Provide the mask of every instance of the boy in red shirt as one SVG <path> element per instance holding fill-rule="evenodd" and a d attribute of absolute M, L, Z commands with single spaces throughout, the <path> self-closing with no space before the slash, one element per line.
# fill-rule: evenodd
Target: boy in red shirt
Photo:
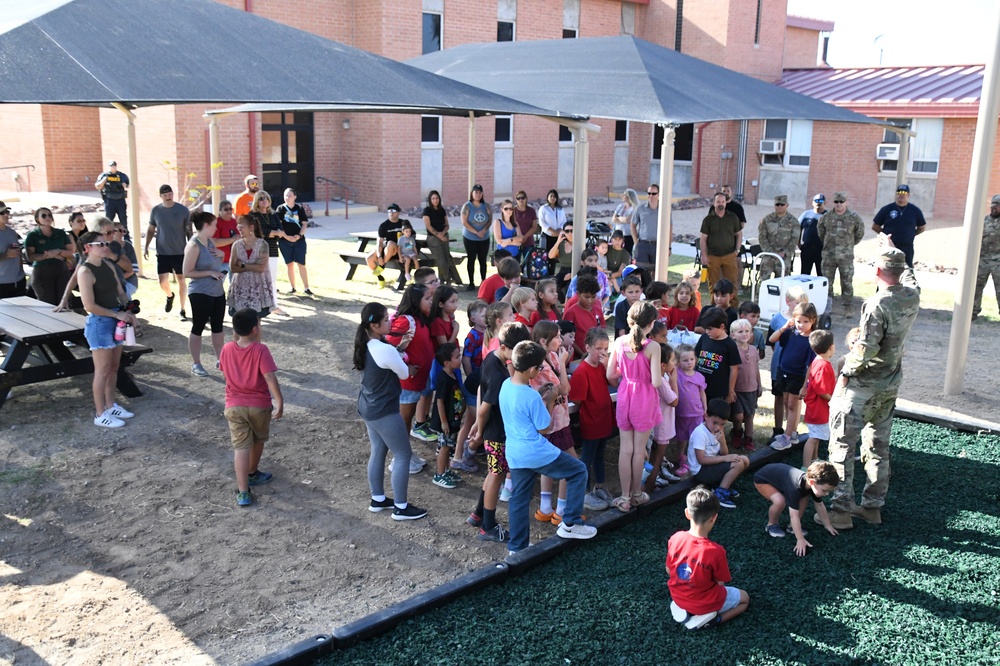
<path fill-rule="evenodd" d="M 666 569 L 669 577 L 668 586 L 672 598 L 671 611 L 675 620 L 689 629 L 697 629 L 728 621 L 743 613 L 748 608 L 749 596 L 745 590 L 723 585 L 731 580 L 725 548 L 707 538 L 716 523 L 720 506 L 718 497 L 703 485 L 687 493 L 685 515 L 690 520 L 690 530 L 675 533 L 669 540 L 666 561 Z"/>
<path fill-rule="evenodd" d="M 805 401 L 806 405 L 804 421 L 807 427 L 808 437 L 803 449 L 803 469 L 808 468 L 811 463 L 817 459 L 819 440 L 829 441 L 830 435 L 829 422 L 830 410 L 829 405 L 836 383 L 836 379 L 833 367 L 830 361 L 835 351 L 834 335 L 828 330 L 815 330 L 809 334 L 809 343 L 816 356 L 808 370 Z"/>
<path fill-rule="evenodd" d="M 509 252 L 501 248 L 495 251 L 492 260 L 498 272 L 491 275 L 481 282 L 477 296 L 488 305 L 495 301 L 495 295 L 498 290 L 504 287 L 510 288 L 511 282 L 520 277 L 520 266 L 517 261 L 511 257 Z"/>
<path fill-rule="evenodd" d="M 233 314 L 232 321 L 236 339 L 225 344 L 219 356 L 220 367 L 225 377 L 225 415 L 228 420 L 234 454 L 234 467 L 238 485 L 237 502 L 238 506 L 248 506 L 253 502 L 249 487 L 269 482 L 273 474 L 259 470 L 258 466 L 269 431 L 270 422 L 283 416 L 283 398 L 276 375 L 276 365 L 267 347 L 260 342 L 261 334 L 257 313 L 253 309 L 245 308 Z M 274 410 L 272 415 L 272 396 L 274 403 Z"/>
<path fill-rule="evenodd" d="M 595 277 L 588 275 L 583 275 L 577 277 L 577 287 L 578 301 L 563 312 L 563 319 L 572 322 L 576 328 L 576 336 L 573 348 L 578 358 L 586 355 L 585 341 L 587 333 L 592 329 L 599 326 L 602 330 L 606 326 L 601 304 L 596 297 L 600 289 L 598 281 Z"/>
<path fill-rule="evenodd" d="M 606 440 L 611 436 L 615 413 L 609 390 L 606 365 L 608 357 L 609 341 L 607 330 L 595 326 L 585 336 L 586 356 L 570 378 L 569 400 L 577 405 L 582 443 L 582 459 L 588 470 L 588 488 L 592 489 L 584 497 L 584 508 L 593 512 L 608 509 L 613 498 L 605 486 L 605 474 L 604 453 Z"/>

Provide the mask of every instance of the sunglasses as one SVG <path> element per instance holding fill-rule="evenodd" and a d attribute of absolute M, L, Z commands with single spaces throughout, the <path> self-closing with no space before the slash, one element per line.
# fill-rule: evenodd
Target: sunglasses
<path fill-rule="evenodd" d="M 517 200 L 521 201 L 522 200 L 526 200 L 526 197 L 524 196 L 517 196 L 516 199 Z"/>
<path fill-rule="evenodd" d="M 897 189 L 896 194 L 909 194 L 909 192 L 905 190 L 898 190 Z"/>
<path fill-rule="evenodd" d="M 512 211 L 513 209 L 513 207 L 503 207 L 502 210 L 505 211 Z"/>
<path fill-rule="evenodd" d="M 41 213 L 40 215 L 39 213 L 39 218 L 46 219 L 53 219 L 53 217 L 51 213 Z"/>
<path fill-rule="evenodd" d="M 785 203 L 777 203 L 776 206 L 786 206 L 789 204 Z"/>
<path fill-rule="evenodd" d="M 846 203 L 846 200 L 840 199 L 836 199 L 838 200 L 834 200 L 835 205 L 836 204 L 839 204 Z"/>
<path fill-rule="evenodd" d="M 659 193 L 657 192 L 646 191 L 649 196 L 658 196 Z"/>
<path fill-rule="evenodd" d="M 92 247 L 109 247 L 112 243 L 105 241 L 101 241 L 97 242 L 91 242 L 86 244 L 87 246 Z"/>

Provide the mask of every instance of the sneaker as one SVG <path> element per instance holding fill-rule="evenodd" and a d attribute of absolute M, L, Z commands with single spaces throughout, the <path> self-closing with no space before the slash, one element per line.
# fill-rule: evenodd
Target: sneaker
<path fill-rule="evenodd" d="M 186 313 L 184 309 L 181 309 L 179 313 L 180 315 L 181 321 L 187 322 L 187 318 Z"/>
<path fill-rule="evenodd" d="M 690 475 L 690 469 L 686 464 L 682 464 L 677 467 L 674 471 L 682 480 Z"/>
<path fill-rule="evenodd" d="M 859 452 L 857 452 L 854 457 L 854 461 L 856 462 L 860 462 L 862 460 L 861 453 Z"/>
<path fill-rule="evenodd" d="M 497 523 L 491 530 L 487 531 L 481 528 L 479 530 L 477 534 L 477 539 L 484 541 L 490 541 L 504 543 L 509 541 L 509 532 Z"/>
<path fill-rule="evenodd" d="M 597 535 L 597 528 L 592 526 L 581 523 L 569 526 L 564 523 L 560 523 L 556 533 L 558 537 L 569 539 L 590 539 Z"/>
<path fill-rule="evenodd" d="M 249 485 L 252 486 L 262 485 L 271 481 L 273 474 L 259 470 L 249 476 Z"/>
<path fill-rule="evenodd" d="M 425 422 L 413 426 L 410 432 L 410 436 L 423 441 L 432 442 L 436 442 L 438 438 L 438 433 L 431 429 L 429 422 Z"/>
<path fill-rule="evenodd" d="M 603 488 L 596 488 L 593 492 L 598 498 L 604 501 L 610 506 L 614 499 L 606 489 L 602 487 Z"/>
<path fill-rule="evenodd" d="M 457 483 L 462 481 L 461 475 L 451 469 L 447 469 L 444 473 L 444 475 L 452 479 Z"/>
<path fill-rule="evenodd" d="M 731 497 L 728 491 L 722 488 L 718 488 L 713 492 L 719 500 L 721 508 L 737 508 Z"/>
<path fill-rule="evenodd" d="M 660 489 L 664 488 L 669 486 L 670 482 L 668 479 L 664 478 L 658 476 L 655 481 L 655 488 Z"/>
<path fill-rule="evenodd" d="M 117 418 L 122 419 L 126 419 L 133 418 L 134 414 L 118 404 L 114 402 L 110 410 L 111 415 Z"/>
<path fill-rule="evenodd" d="M 681 477 L 674 473 L 670 468 L 668 463 L 664 463 L 661 467 L 659 476 L 663 479 L 673 482 L 677 482 L 681 480 Z"/>
<path fill-rule="evenodd" d="M 432 483 L 440 487 L 448 489 L 453 489 L 458 485 L 456 480 L 452 477 L 448 475 L 448 470 L 444 474 L 436 474 L 433 476 Z"/>
<path fill-rule="evenodd" d="M 727 489 L 730 497 L 734 499 L 739 498 L 740 496 L 740 492 L 734 488 L 731 488 Z"/>
<path fill-rule="evenodd" d="M 503 486 L 500 493 L 498 498 L 500 502 L 508 502 L 512 494 L 512 491 Z"/>
<path fill-rule="evenodd" d="M 774 450 L 781 451 L 789 449 L 792 445 L 789 437 L 783 434 L 777 436 L 773 442 L 771 442 L 770 447 Z"/>
<path fill-rule="evenodd" d="M 782 529 L 780 525 L 776 524 L 766 525 L 765 531 L 772 537 L 779 538 L 783 538 L 786 536 L 786 532 Z"/>
<path fill-rule="evenodd" d="M 309 288 L 305 289 L 303 293 L 308 296 L 314 296 L 314 294 Z"/>
<path fill-rule="evenodd" d="M 743 448 L 751 452 L 755 450 L 755 443 L 753 437 L 749 436 L 744 436 L 743 441 Z"/>
<path fill-rule="evenodd" d="M 585 494 L 585 496 L 583 505 L 586 510 L 595 511 L 601 511 L 605 510 L 609 507 L 609 503 L 598 496 L 596 491 Z"/>
<path fill-rule="evenodd" d="M 706 614 L 694 615 L 680 608 L 675 602 L 671 601 L 670 607 L 672 616 L 675 621 L 682 624 L 687 630 L 696 630 L 708 625 L 717 617 L 718 613 L 714 611 Z"/>
<path fill-rule="evenodd" d="M 252 497 L 249 491 L 242 491 L 236 490 L 236 501 L 237 505 L 243 507 L 250 506 L 252 503 Z"/>
<path fill-rule="evenodd" d="M 409 467 L 409 473 L 411 475 L 420 473 L 426 464 L 425 460 L 417 456 L 413 455 L 410 460 Z M 389 471 L 393 472 L 395 458 L 389 463 Z"/>
<path fill-rule="evenodd" d="M 467 517 L 466 522 L 469 525 L 477 528 L 481 526 L 482 522 L 482 517 L 474 512 L 471 512 L 469 516 Z"/>
<path fill-rule="evenodd" d="M 112 428 L 118 428 L 126 425 L 124 420 L 122 420 L 111 414 L 111 410 L 107 410 L 102 414 L 94 419 L 94 424 L 101 427 Z"/>
<path fill-rule="evenodd" d="M 555 512 L 545 513 L 539 508 L 534 515 L 534 519 L 539 522 L 546 523 L 550 523 Z"/>
<path fill-rule="evenodd" d="M 392 516 L 393 520 L 401 521 L 408 520 L 414 520 L 422 518 L 427 515 L 427 511 L 417 507 L 411 503 L 405 509 L 395 508 Z"/>
<path fill-rule="evenodd" d="M 791 445 L 798 445 L 800 442 L 800 438 L 799 433 L 795 432 L 789 439 Z"/>
<path fill-rule="evenodd" d="M 393 499 L 387 497 L 383 500 L 379 501 L 372 499 L 369 506 L 368 510 L 373 513 L 378 513 L 387 510 L 395 509 Z"/>
<path fill-rule="evenodd" d="M 165 304 L 165 312 L 167 313 L 171 312 L 173 305 L 175 295 L 171 293 L 171 295 L 167 297 Z"/>
<path fill-rule="evenodd" d="M 463 454 L 463 460 L 450 460 L 450 468 L 472 473 L 477 472 L 480 466 L 473 461 L 467 460 Z"/>
<path fill-rule="evenodd" d="M 295 288 L 293 287 L 288 290 L 290 291 L 286 292 L 290 295 L 295 295 L 297 292 Z"/>
<path fill-rule="evenodd" d="M 192 366 L 191 373 L 196 376 L 203 377 L 207 377 L 209 374 L 205 369 L 200 363 L 193 363 Z"/>

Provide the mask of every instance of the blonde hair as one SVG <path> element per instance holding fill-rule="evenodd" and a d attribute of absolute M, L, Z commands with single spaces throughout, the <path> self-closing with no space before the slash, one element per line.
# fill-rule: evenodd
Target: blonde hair
<path fill-rule="evenodd" d="M 786 302 L 790 300 L 798 304 L 807 303 L 809 302 L 809 298 L 805 291 L 799 285 L 793 285 L 786 290 L 785 297 Z"/>
<path fill-rule="evenodd" d="M 510 303 L 515 312 L 519 312 L 522 305 L 533 297 L 535 297 L 535 291 L 528 287 L 518 287 L 511 292 Z"/>
<path fill-rule="evenodd" d="M 697 268 L 693 268 L 686 270 L 683 274 L 683 279 L 686 280 L 697 277 L 698 277 L 700 281 L 701 275 L 701 269 Z"/>
<path fill-rule="evenodd" d="M 258 190 L 254 195 L 252 204 L 251 211 L 256 212 L 267 212 L 259 208 L 259 203 L 261 199 L 266 198 L 269 202 L 273 202 L 269 193 L 263 190 Z M 268 206 L 267 210 L 271 210 L 271 206 Z"/>
<path fill-rule="evenodd" d="M 748 320 L 744 319 L 738 319 L 732 323 L 730 327 L 730 336 L 734 335 L 737 331 L 744 330 L 748 330 L 753 331 L 753 327 Z"/>
<path fill-rule="evenodd" d="M 484 334 L 484 349 L 488 346 L 492 339 L 498 335 L 499 321 L 506 316 L 507 311 L 512 309 L 510 303 L 501 301 L 497 301 L 488 305 L 486 311 L 486 320 L 487 328 Z"/>
<path fill-rule="evenodd" d="M 649 301 L 638 301 L 629 308 L 627 319 L 630 329 L 629 338 L 628 342 L 630 347 L 633 352 L 638 353 L 642 348 L 644 339 L 644 335 L 641 329 L 651 325 L 655 322 L 658 316 L 658 312 L 655 306 Z"/>

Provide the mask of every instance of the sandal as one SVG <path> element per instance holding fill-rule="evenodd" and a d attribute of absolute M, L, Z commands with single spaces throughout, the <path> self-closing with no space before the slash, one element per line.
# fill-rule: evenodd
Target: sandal
<path fill-rule="evenodd" d="M 641 505 L 649 502 L 650 498 L 649 494 L 641 490 L 640 492 L 632 494 L 630 499 L 631 503 L 637 505 Z"/>
<path fill-rule="evenodd" d="M 621 513 L 628 513 L 631 509 L 629 498 L 622 496 L 616 498 L 612 501 L 612 505 L 618 509 Z"/>

